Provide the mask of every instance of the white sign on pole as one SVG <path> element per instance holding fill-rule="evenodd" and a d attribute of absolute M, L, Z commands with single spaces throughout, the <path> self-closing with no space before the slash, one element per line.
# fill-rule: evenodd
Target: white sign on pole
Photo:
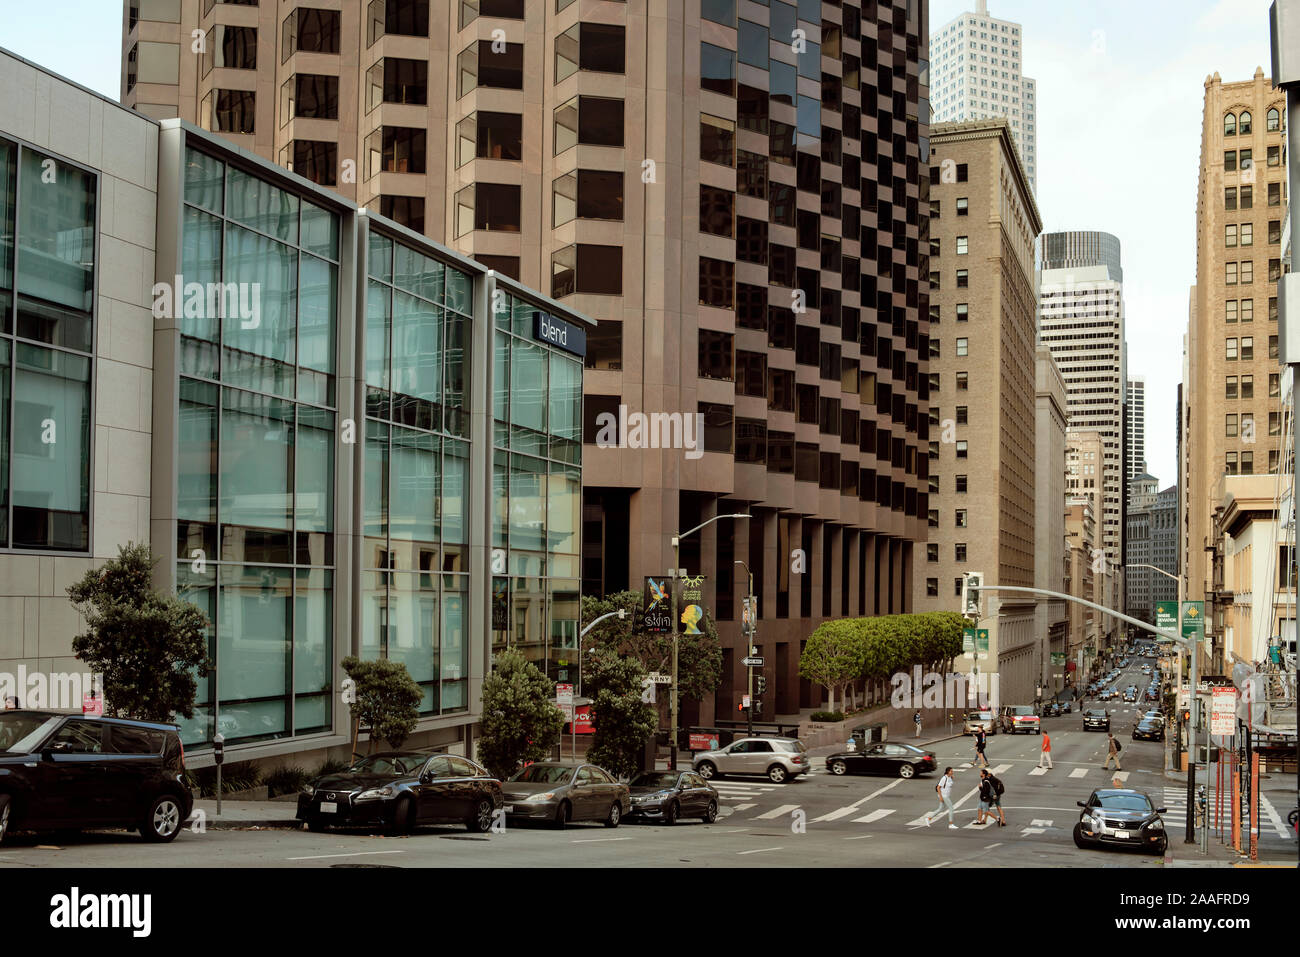
<path fill-rule="evenodd" d="M 573 720 L 574 688 L 573 684 L 561 683 L 557 683 L 556 688 L 556 692 L 557 704 L 560 710 L 565 713 L 566 720 L 571 722 Z"/>
<path fill-rule="evenodd" d="M 1232 687 L 1216 687 L 1212 690 L 1210 729 L 1210 734 L 1214 736 L 1231 737 L 1235 734 L 1236 714 L 1236 690 Z"/>

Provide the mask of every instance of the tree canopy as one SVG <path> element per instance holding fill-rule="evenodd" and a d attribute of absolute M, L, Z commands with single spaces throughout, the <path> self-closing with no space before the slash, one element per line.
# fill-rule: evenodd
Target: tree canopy
<path fill-rule="evenodd" d="M 480 761 L 495 775 L 503 780 L 517 770 L 523 762 L 547 759 L 559 741 L 565 718 L 553 701 L 553 686 L 546 676 L 516 648 L 510 647 L 496 655 L 493 669 L 483 682 L 482 728 L 478 744 Z"/>

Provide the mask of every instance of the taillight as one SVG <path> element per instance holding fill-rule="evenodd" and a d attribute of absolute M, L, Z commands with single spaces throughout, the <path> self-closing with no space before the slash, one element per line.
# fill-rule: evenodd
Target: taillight
<path fill-rule="evenodd" d="M 178 738 L 178 742 L 180 746 L 180 759 L 181 769 L 184 770 L 185 768 L 185 755 L 183 741 Z"/>

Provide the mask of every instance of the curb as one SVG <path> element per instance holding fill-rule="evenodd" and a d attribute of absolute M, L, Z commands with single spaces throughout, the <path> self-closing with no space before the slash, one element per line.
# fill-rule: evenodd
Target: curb
<path fill-rule="evenodd" d="M 210 817 L 205 820 L 205 828 L 213 830 L 262 829 L 274 829 L 301 830 L 304 822 L 293 819 L 233 820 L 235 819 Z M 193 823 L 194 818 L 190 818 L 185 822 L 187 826 Z"/>

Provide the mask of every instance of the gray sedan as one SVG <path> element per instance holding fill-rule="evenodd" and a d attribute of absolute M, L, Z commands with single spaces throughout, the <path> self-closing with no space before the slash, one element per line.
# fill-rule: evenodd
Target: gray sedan
<path fill-rule="evenodd" d="M 563 762 L 538 762 L 520 770 L 503 783 L 504 808 L 508 820 L 531 820 L 548 822 L 559 829 L 572 821 L 600 821 L 608 827 L 617 827 L 631 808 L 629 788 L 595 765 Z"/>

